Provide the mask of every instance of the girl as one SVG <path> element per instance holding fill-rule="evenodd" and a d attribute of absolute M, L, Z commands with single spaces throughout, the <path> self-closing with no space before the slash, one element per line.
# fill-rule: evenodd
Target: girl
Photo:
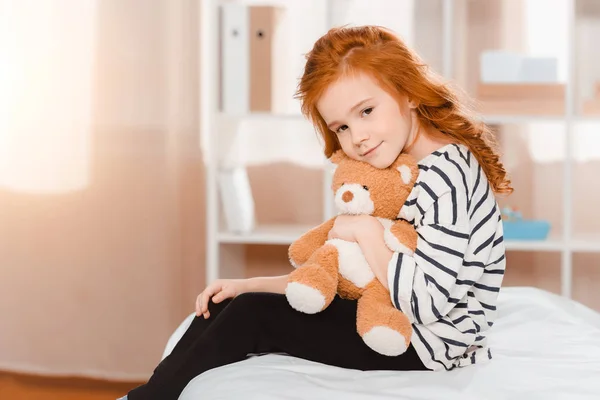
<path fill-rule="evenodd" d="M 279 352 L 314 361 L 341 367 L 365 370 L 447 370 L 490 360 L 492 354 L 486 343 L 486 335 L 494 321 L 497 299 L 505 268 L 505 253 L 500 212 L 494 194 L 512 191 L 488 129 L 470 115 L 451 90 L 435 78 L 419 59 L 400 39 L 383 27 L 365 26 L 332 29 L 316 42 L 309 54 L 297 94 L 304 114 L 313 122 L 324 140 L 326 157 L 341 148 L 352 159 L 365 161 L 378 168 L 386 168 L 404 151 L 419 161 L 420 175 L 399 216 L 414 224 L 419 236 L 416 252 L 412 255 L 391 252 L 384 243 L 382 225 L 371 216 L 346 216 L 337 218 L 329 237 L 358 242 L 376 276 L 389 291 L 392 303 L 409 317 L 414 329 L 410 348 L 396 358 L 378 354 L 365 345 L 355 329 L 356 302 L 337 298 L 323 312 L 312 315 L 297 312 L 290 307 L 284 294 L 288 276 L 215 281 L 197 297 L 195 319 L 172 353 L 161 362 L 148 382 L 127 394 L 129 399 L 176 399 L 192 378 L 210 369 L 243 360 L 250 354 Z"/>

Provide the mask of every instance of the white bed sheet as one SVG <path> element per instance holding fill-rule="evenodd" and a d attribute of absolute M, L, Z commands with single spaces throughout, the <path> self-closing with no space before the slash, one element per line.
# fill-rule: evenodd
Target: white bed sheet
<path fill-rule="evenodd" d="M 321 399 L 332 400 L 403 399 L 486 400 L 490 399 L 531 400 L 535 399 L 600 400 L 600 315 L 578 303 L 535 288 L 511 288 L 502 288 L 499 298 L 499 315 L 489 337 L 494 359 L 487 364 L 471 366 L 447 372 L 399 372 L 377 371 L 367 372 L 338 368 L 283 355 L 269 355 L 253 357 L 238 363 L 214 369 L 196 377 L 181 394 L 180 400 L 222 400 Z M 194 318 L 193 313 L 181 324 L 168 341 L 163 356 L 170 352 Z"/>

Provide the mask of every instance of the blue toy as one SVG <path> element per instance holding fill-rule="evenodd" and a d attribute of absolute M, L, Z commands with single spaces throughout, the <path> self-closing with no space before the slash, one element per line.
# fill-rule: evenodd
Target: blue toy
<path fill-rule="evenodd" d="M 504 240 L 543 240 L 547 239 L 551 226 L 549 222 L 544 220 L 524 220 L 521 213 L 509 207 L 503 207 L 502 212 L 504 235 Z"/>

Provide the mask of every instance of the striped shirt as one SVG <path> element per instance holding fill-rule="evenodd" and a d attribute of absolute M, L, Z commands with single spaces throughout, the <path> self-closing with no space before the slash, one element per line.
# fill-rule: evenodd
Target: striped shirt
<path fill-rule="evenodd" d="M 486 333 L 494 323 L 497 299 L 505 270 L 505 250 L 500 210 L 491 187 L 481 167 L 466 146 L 450 144 L 429 155 L 419 162 L 420 173 L 412 192 L 402 208 L 399 217 L 413 223 L 418 234 L 417 248 L 413 256 L 396 252 L 388 265 L 388 283 L 393 304 L 408 316 L 413 325 L 412 344 L 426 367 L 433 370 L 448 369 L 488 361 L 492 356 L 486 341 Z"/>

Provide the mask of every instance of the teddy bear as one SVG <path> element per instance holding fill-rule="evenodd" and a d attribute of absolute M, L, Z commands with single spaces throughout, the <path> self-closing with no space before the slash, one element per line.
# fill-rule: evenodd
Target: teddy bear
<path fill-rule="evenodd" d="M 285 292 L 289 304 L 298 311 L 310 314 L 318 313 L 326 308 L 337 294 L 342 298 L 357 300 L 356 330 L 368 347 L 383 355 L 396 356 L 404 353 L 409 345 L 412 333 L 412 326 L 407 316 L 392 304 L 389 292 L 376 277 L 367 262 L 358 244 L 336 238 L 328 239 L 328 234 L 335 222 L 335 217 L 305 233 L 289 246 L 288 255 L 294 270 L 290 273 Z M 377 218 L 384 228 L 384 240 L 389 249 L 411 255 L 416 250 L 417 234 L 412 224 L 400 218 L 400 212 L 414 185 L 419 172 L 418 165 L 411 156 L 402 153 L 388 168 L 378 169 L 365 162 L 349 158 L 340 150 L 336 150 L 329 159 L 335 168 L 332 181 L 335 205 L 339 215 L 343 214 L 356 215 L 366 214 Z"/>

